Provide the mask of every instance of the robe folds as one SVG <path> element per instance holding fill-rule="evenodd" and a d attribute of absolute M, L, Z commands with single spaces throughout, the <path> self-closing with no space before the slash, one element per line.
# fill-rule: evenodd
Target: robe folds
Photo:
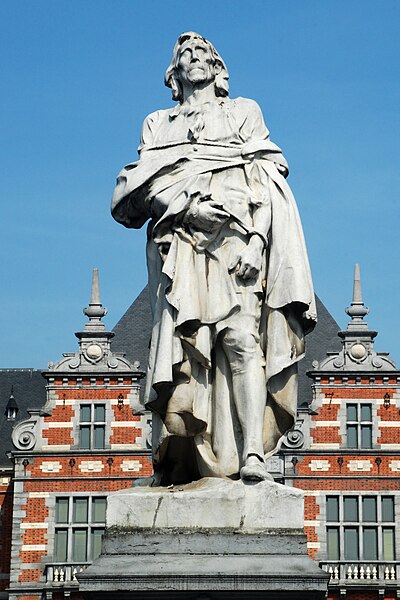
<path fill-rule="evenodd" d="M 271 142 L 258 105 L 250 100 L 225 98 L 194 107 L 184 105 L 151 114 L 144 122 L 139 160 L 126 166 L 119 174 L 112 202 L 112 216 L 126 227 L 141 228 L 149 219 L 147 255 L 153 324 L 144 404 L 153 412 L 153 456 L 155 468 L 161 469 L 171 435 L 192 439 L 200 476 L 237 477 L 241 466 L 242 434 L 233 402 L 230 369 L 218 335 L 231 323 L 238 323 L 245 306 L 254 306 L 257 331 L 253 333 L 261 347 L 265 372 L 264 452 L 266 459 L 279 448 L 284 435 L 294 424 L 297 406 L 297 363 L 305 355 L 304 337 L 313 327 L 316 321 L 313 287 L 302 229 L 294 197 L 286 180 L 287 164 L 279 148 Z M 229 269 L 229 263 L 247 244 L 252 235 L 259 235 L 264 242 L 262 269 L 254 281 L 243 281 Z M 216 200 L 230 216 L 217 230 L 207 231 L 188 223 L 185 218 L 196 196 Z M 268 232 L 256 227 L 253 218 L 254 210 L 269 203 L 272 217 Z"/>

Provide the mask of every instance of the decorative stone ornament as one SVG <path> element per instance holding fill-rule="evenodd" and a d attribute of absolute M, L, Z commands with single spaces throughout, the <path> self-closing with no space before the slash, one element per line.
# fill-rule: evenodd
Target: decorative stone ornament
<path fill-rule="evenodd" d="M 114 353 L 111 349 L 111 341 L 114 336 L 113 332 L 106 331 L 102 318 L 107 314 L 107 309 L 102 306 L 100 298 L 99 273 L 97 268 L 93 268 L 92 277 L 91 299 L 88 307 L 83 309 L 84 314 L 89 318 L 83 330 L 75 334 L 79 341 L 79 351 L 74 353 L 65 353 L 62 359 L 56 363 L 49 363 L 49 371 L 59 371 L 94 372 L 94 373 L 111 371 L 118 372 L 137 371 L 140 376 L 145 375 L 139 371 L 140 365 L 137 367 L 131 364 L 125 357 L 124 353 Z"/>
<path fill-rule="evenodd" d="M 377 332 L 369 330 L 368 325 L 363 318 L 369 313 L 369 309 L 364 305 L 362 295 L 359 264 L 356 264 L 354 270 L 353 293 L 353 298 L 350 307 L 346 308 L 346 312 L 351 318 L 346 330 L 339 332 L 339 336 L 343 339 L 343 347 L 341 351 L 337 353 L 330 353 L 329 356 L 320 362 L 313 362 L 313 369 L 324 372 L 329 371 L 358 371 L 362 370 L 367 371 L 392 371 L 396 370 L 395 363 L 388 357 L 387 353 L 379 353 L 374 350 L 374 342 Z"/>
<path fill-rule="evenodd" d="M 367 353 L 366 347 L 362 344 L 360 343 L 356 343 L 351 347 L 350 352 L 351 355 L 354 359 L 359 360 L 364 359 Z"/>
<path fill-rule="evenodd" d="M 85 353 L 86 355 L 89 360 L 96 362 L 102 358 L 103 354 L 103 350 L 99 344 L 91 344 L 86 348 Z"/>
<path fill-rule="evenodd" d="M 15 426 L 12 432 L 12 441 L 16 449 L 20 450 L 30 451 L 38 448 L 38 444 L 40 446 L 42 442 L 39 425 L 40 410 L 34 409 L 36 410 L 29 410 L 30 418 L 22 421 Z"/>

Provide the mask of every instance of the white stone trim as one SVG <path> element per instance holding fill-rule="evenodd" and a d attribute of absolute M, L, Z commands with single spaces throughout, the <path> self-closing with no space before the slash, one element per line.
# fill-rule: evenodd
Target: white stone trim
<path fill-rule="evenodd" d="M 45 451 L 59 451 L 63 452 L 66 451 L 70 451 L 72 443 L 71 444 L 57 445 L 42 444 L 42 450 Z"/>
<path fill-rule="evenodd" d="M 320 547 L 320 543 L 318 542 L 307 542 L 307 547 L 311 549 L 319 549 Z"/>
<path fill-rule="evenodd" d="M 40 492 L 28 492 L 28 498 L 46 498 L 50 497 L 50 492 L 44 491 Z"/>
<path fill-rule="evenodd" d="M 142 466 L 141 462 L 138 460 L 123 460 L 121 464 L 121 470 L 125 472 L 138 472 L 141 470 Z"/>
<path fill-rule="evenodd" d="M 45 544 L 38 544 L 34 545 L 24 544 L 21 547 L 21 551 L 46 551 L 47 547 L 47 545 Z"/>
<path fill-rule="evenodd" d="M 400 460 L 392 460 L 389 464 L 389 468 L 394 472 L 400 472 Z"/>
<path fill-rule="evenodd" d="M 58 461 L 43 461 L 40 466 L 40 470 L 44 473 L 57 473 L 61 471 L 62 469 L 62 464 Z"/>
<path fill-rule="evenodd" d="M 400 421 L 382 421 L 382 420 L 378 422 L 378 427 L 400 427 Z"/>
<path fill-rule="evenodd" d="M 391 444 L 392 443 L 380 443 L 381 449 L 383 449 L 388 450 L 386 449 L 393 450 L 400 450 L 400 444 L 395 443 Z"/>
<path fill-rule="evenodd" d="M 83 473 L 96 472 L 100 472 L 104 469 L 104 465 L 102 461 L 98 460 L 88 460 L 86 461 L 82 461 L 79 466 L 80 471 Z"/>
<path fill-rule="evenodd" d="M 138 449 L 142 450 L 144 449 L 142 445 L 143 444 L 136 443 L 130 444 L 112 443 L 111 445 L 111 449 L 114 450 L 138 450 Z"/>
<path fill-rule="evenodd" d="M 304 526 L 317 527 L 320 525 L 320 521 L 318 520 L 304 520 Z"/>
<path fill-rule="evenodd" d="M 338 443 L 312 443 L 310 447 L 311 450 L 315 449 L 334 450 L 339 450 L 340 448 L 340 444 Z"/>
<path fill-rule="evenodd" d="M 31 522 L 29 523 L 21 523 L 20 526 L 21 529 L 26 529 L 24 530 L 33 529 L 47 529 L 48 527 L 48 523 L 37 523 Z"/>
<path fill-rule="evenodd" d="M 61 422 L 45 422 L 44 425 L 43 429 L 52 428 L 73 428 L 74 424 L 70 421 L 65 421 Z"/>
<path fill-rule="evenodd" d="M 74 406 L 78 400 L 74 399 L 58 399 L 55 401 L 55 405 L 58 406 Z"/>
<path fill-rule="evenodd" d="M 319 471 L 326 472 L 330 470 L 331 464 L 329 460 L 325 459 L 312 459 L 309 464 L 310 468 L 311 471 L 315 472 Z"/>
<path fill-rule="evenodd" d="M 138 428 L 139 425 L 139 428 L 141 424 L 140 421 L 113 421 L 111 422 L 111 426 L 112 428 L 119 427 L 134 427 Z"/>
<path fill-rule="evenodd" d="M 348 470 L 352 472 L 370 472 L 372 469 L 372 462 L 369 460 L 350 460 L 347 466 Z"/>
<path fill-rule="evenodd" d="M 323 421 L 317 421 L 317 420 L 312 422 L 313 426 L 326 427 L 332 426 L 333 427 L 340 427 L 341 424 L 339 420 Z"/>

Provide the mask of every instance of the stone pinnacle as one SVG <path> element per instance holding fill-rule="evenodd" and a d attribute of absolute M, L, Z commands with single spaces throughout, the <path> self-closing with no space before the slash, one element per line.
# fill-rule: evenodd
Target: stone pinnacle
<path fill-rule="evenodd" d="M 85 329 L 103 329 L 105 324 L 101 323 L 101 318 L 107 313 L 107 309 L 102 306 L 100 299 L 99 274 L 98 268 L 93 268 L 92 277 L 91 300 L 88 308 L 84 308 L 83 311 L 84 314 L 89 317 L 89 322 L 85 324 Z"/>
<path fill-rule="evenodd" d="M 346 308 L 346 312 L 352 319 L 352 321 L 362 322 L 364 317 L 369 313 L 369 309 L 365 306 L 363 301 L 360 274 L 360 269 L 358 264 L 355 264 L 354 272 L 353 291 L 353 297 L 352 301 L 351 306 Z"/>

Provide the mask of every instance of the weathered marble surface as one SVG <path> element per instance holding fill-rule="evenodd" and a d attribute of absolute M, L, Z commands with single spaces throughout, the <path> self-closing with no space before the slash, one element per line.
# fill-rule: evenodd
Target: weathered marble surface
<path fill-rule="evenodd" d="M 205 478 L 190 484 L 177 486 L 167 489 L 160 487 L 141 487 L 118 491 L 108 496 L 107 519 L 107 527 L 125 532 L 136 529 L 166 529 L 170 528 L 200 530 L 212 528 L 220 530 L 224 528 L 244 532 L 269 529 L 298 529 L 302 531 L 304 515 L 303 491 L 268 481 L 260 482 L 256 484 L 244 484 L 240 481 L 214 478 Z"/>
<path fill-rule="evenodd" d="M 304 355 L 304 336 L 313 327 L 316 317 L 313 289 L 303 233 L 295 201 L 287 181 L 288 165 L 279 148 L 271 141 L 257 102 L 244 98 L 229 99 L 228 71 L 223 59 L 211 43 L 193 31 L 179 36 L 164 80 L 178 104 L 172 108 L 153 112 L 145 119 L 139 148 L 140 160 L 125 166 L 118 176 L 112 204 L 112 216 L 125 227 L 140 228 L 149 220 L 147 258 L 153 325 L 145 399 L 146 406 L 153 411 L 153 442 L 154 484 L 186 483 L 202 477 L 240 477 L 244 480 L 262 480 L 268 478 L 265 460 L 276 451 L 285 433 L 293 426 L 297 404 L 297 363 Z"/>
<path fill-rule="evenodd" d="M 269 482 L 247 484 L 208 477 L 195 483 L 174 488 L 135 488 L 114 493 L 109 498 L 107 517 L 108 530 L 100 558 L 79 577 L 81 589 L 89 600 L 122 600 L 133 598 L 164 598 L 196 599 L 203 590 L 211 599 L 234 598 L 254 598 L 262 589 L 264 600 L 323 600 L 328 577 L 307 555 L 306 541 L 303 531 L 303 491 Z"/>

